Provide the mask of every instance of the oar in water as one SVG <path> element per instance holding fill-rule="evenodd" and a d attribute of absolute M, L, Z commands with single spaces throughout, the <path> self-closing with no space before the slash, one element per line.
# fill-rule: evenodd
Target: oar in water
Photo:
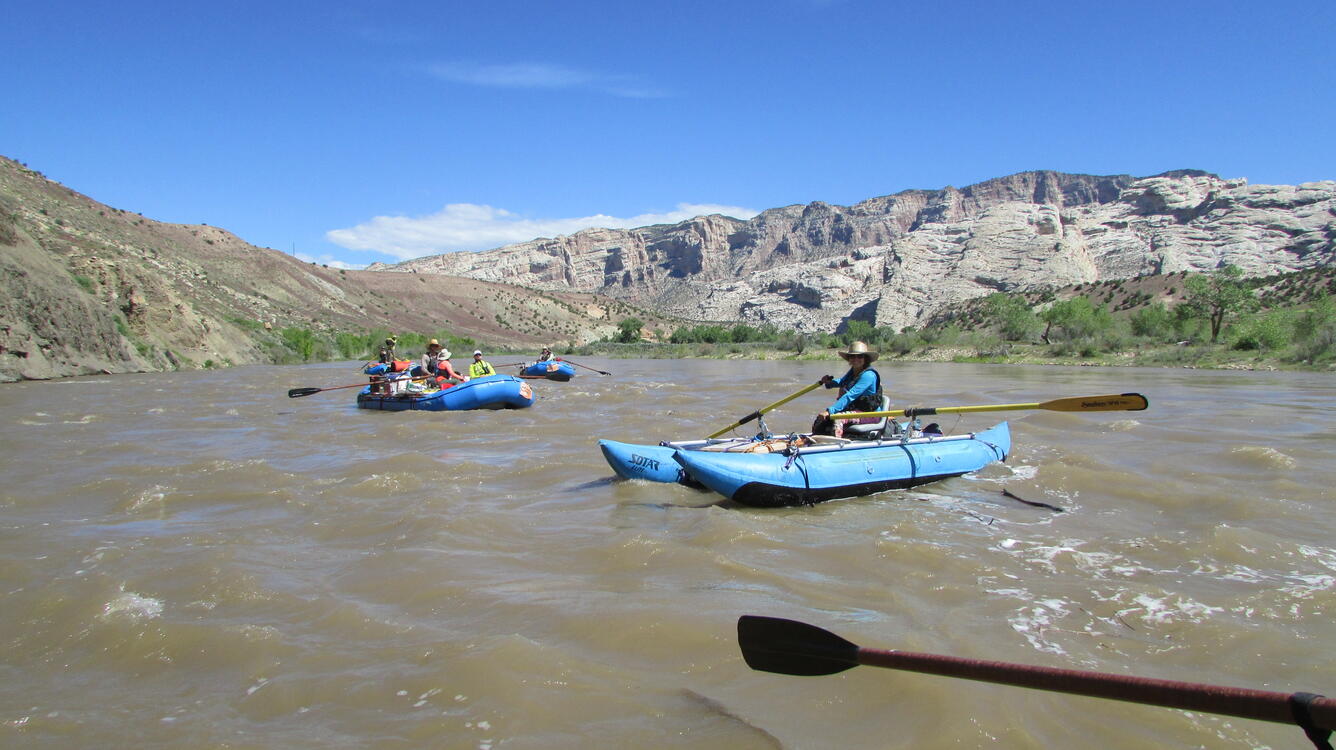
<path fill-rule="evenodd" d="M 715 438 L 762 416 L 766 413 L 801 396 L 822 385 L 820 380 L 782 399 L 755 411 L 745 416 L 736 422 L 708 436 L 709 439 Z"/>
<path fill-rule="evenodd" d="M 295 398 L 307 396 L 324 391 L 358 387 L 365 387 L 368 383 L 359 383 L 357 384 L 318 388 L 314 387 L 298 388 L 288 390 L 288 398 Z M 402 378 L 394 380 L 419 380 L 434 377 L 429 375 L 417 376 L 404 379 Z"/>
<path fill-rule="evenodd" d="M 1133 411 L 1146 409 L 1149 403 L 1143 395 L 1135 393 L 1062 398 L 1044 402 L 950 407 L 911 407 L 906 409 L 868 412 L 847 412 L 830 415 L 832 419 L 851 419 L 871 417 L 912 417 L 942 414 L 1018 410 L 1042 410 L 1072 412 L 1081 411 Z"/>
<path fill-rule="evenodd" d="M 590 370 L 606 376 L 612 374 L 609 372 L 595 369 L 567 359 L 559 360 L 560 361 L 564 361 L 575 366 Z"/>
<path fill-rule="evenodd" d="M 1336 700 L 1307 693 L 1281 693 L 1075 670 L 1044 667 L 893 650 L 876 650 L 859 646 L 821 628 L 798 621 L 744 614 L 737 622 L 738 640 L 745 661 L 752 669 L 782 674 L 806 676 L 835 674 L 860 665 L 881 667 L 1066 693 L 1299 725 L 1319 748 L 1331 748 L 1324 739 L 1336 726 Z"/>

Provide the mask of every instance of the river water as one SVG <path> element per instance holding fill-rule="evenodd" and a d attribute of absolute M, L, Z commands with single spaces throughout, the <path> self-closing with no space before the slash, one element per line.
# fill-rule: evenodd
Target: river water
<path fill-rule="evenodd" d="M 641 443 L 703 436 L 838 369 L 832 362 L 589 360 L 570 383 L 533 382 L 540 400 L 527 411 L 389 414 L 355 409 L 353 388 L 288 399 L 289 387 L 356 384 L 355 363 L 83 378 L 0 385 L 0 746 L 183 748 L 813 748 L 1306 747 L 1297 727 L 865 667 L 822 678 L 752 672 L 740 658 L 734 624 L 741 613 L 789 617 L 824 627 L 860 645 L 1263 689 L 1336 694 L 1336 378 L 1323 374 L 882 363 L 880 369 L 897 406 L 998 404 L 1136 391 L 1150 398 L 1147 412 L 1079 413 L 1023 411 L 935 418 L 951 433 L 1011 420 L 1015 447 L 1008 463 L 934 485 L 797 509 L 759 510 L 715 504 L 715 496 L 685 487 L 613 480 L 595 444 L 600 437 Z M 775 432 L 803 429 L 830 400 L 827 392 L 806 395 L 768 416 Z M 1002 490 L 1065 509 L 1060 513 L 1004 498 Z"/>

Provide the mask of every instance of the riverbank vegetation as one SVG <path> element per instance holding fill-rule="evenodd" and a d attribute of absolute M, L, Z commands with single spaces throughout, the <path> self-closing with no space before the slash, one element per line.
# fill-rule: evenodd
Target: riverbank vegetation
<path fill-rule="evenodd" d="M 766 326 L 711 324 L 689 325 L 655 336 L 665 343 L 628 345 L 625 339 L 581 347 L 581 352 L 623 356 L 751 356 L 824 357 L 858 339 L 882 351 L 883 357 L 908 360 L 1261 369 L 1331 369 L 1336 366 L 1336 272 L 1326 267 L 1262 278 L 1245 279 L 1237 268 L 1227 266 L 1209 274 L 1174 273 L 1103 282 L 1060 289 L 995 294 L 965 303 L 917 328 L 894 330 L 853 319 L 834 334 L 802 334 Z"/>
<path fill-rule="evenodd" d="M 1248 369 L 1336 369 L 1336 269 L 1326 267 L 1262 278 L 1244 278 L 1237 268 L 1225 267 L 1208 274 L 1175 273 L 1079 285 L 1060 289 L 1000 292 L 962 304 L 919 327 L 895 330 L 863 320 L 850 320 L 835 333 L 807 333 L 742 323 L 684 323 L 670 330 L 649 328 L 637 317 L 622 318 L 613 337 L 597 342 L 551 342 L 558 355 L 663 358 L 706 357 L 824 359 L 858 339 L 881 351 L 884 360 L 1159 366 Z M 267 344 L 276 363 L 370 359 L 391 332 L 382 330 L 326 334 L 287 327 L 273 332 Z M 475 347 L 487 348 L 489 357 L 510 353 L 520 360 L 537 353 L 441 332 L 432 333 L 397 332 L 400 357 L 420 357 L 429 338 L 437 338 L 456 355 L 467 357 Z"/>

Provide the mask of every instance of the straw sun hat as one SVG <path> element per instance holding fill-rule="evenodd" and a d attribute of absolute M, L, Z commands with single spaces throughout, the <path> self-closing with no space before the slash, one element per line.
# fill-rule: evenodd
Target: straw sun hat
<path fill-rule="evenodd" d="M 850 356 L 859 355 L 864 355 L 868 364 L 876 360 L 879 356 L 878 352 L 869 349 L 866 343 L 861 341 L 855 341 L 847 351 L 841 351 L 837 353 L 847 361 Z"/>

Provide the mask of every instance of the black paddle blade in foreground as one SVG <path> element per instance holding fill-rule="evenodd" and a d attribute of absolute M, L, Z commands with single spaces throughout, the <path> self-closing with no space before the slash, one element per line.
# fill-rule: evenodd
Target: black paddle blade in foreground
<path fill-rule="evenodd" d="M 312 387 L 308 387 L 304 388 L 296 388 L 288 390 L 288 398 L 294 398 L 306 396 L 319 392 L 324 389 Z"/>
<path fill-rule="evenodd" d="M 755 670 L 791 675 L 810 676 L 835 674 L 859 665 L 858 646 L 826 630 L 804 623 L 786 619 L 749 615 L 739 617 L 737 626 L 739 643 L 745 662 Z"/>

